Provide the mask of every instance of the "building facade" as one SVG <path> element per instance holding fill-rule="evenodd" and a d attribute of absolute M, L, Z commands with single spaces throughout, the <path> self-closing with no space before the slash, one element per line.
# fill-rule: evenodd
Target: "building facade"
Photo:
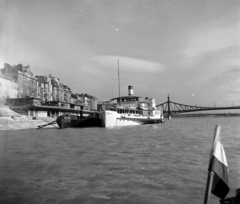
<path fill-rule="evenodd" d="M 0 105 L 4 105 L 6 100 L 6 99 L 11 98 L 17 98 L 18 92 L 18 86 L 17 82 L 13 80 L 5 75 L 1 73 L 0 74 Z"/>
<path fill-rule="evenodd" d="M 68 112 L 76 114 L 80 112 L 77 110 L 97 110 L 97 99 L 91 95 L 85 94 L 72 94 L 70 87 L 61 83 L 59 79 L 50 75 L 48 76 L 44 75 L 38 76 L 34 76 L 29 66 L 24 66 L 21 64 L 16 65 L 12 65 L 5 63 L 4 68 L 0 69 L 0 105 L 5 104 L 12 108 L 22 113 L 19 114 L 24 114 L 30 116 L 33 114 L 29 114 L 28 110 L 33 110 L 39 115 L 37 116 L 42 116 L 47 114 L 47 116 L 56 115 Z M 14 99 L 12 100 L 6 100 L 8 99 Z"/>
<path fill-rule="evenodd" d="M 67 85 L 63 85 L 64 93 L 64 102 L 71 103 L 71 90 Z"/>
<path fill-rule="evenodd" d="M 52 88 L 52 101 L 58 101 L 62 102 L 60 101 L 64 102 L 64 89 L 63 85 L 58 78 L 54 77 L 53 78 L 50 74 L 49 77 L 51 78 Z"/>
<path fill-rule="evenodd" d="M 8 77 L 12 80 L 17 82 L 18 84 L 18 98 L 33 97 L 37 97 L 37 93 L 38 89 L 37 87 L 38 85 L 37 80 L 34 76 L 30 69 L 30 66 L 24 66 L 20 64 L 12 66 L 6 63 L 5 62 L 3 70 L 2 71 L 3 74 Z"/>
<path fill-rule="evenodd" d="M 97 110 L 97 98 L 93 96 L 89 95 L 85 93 L 86 94 L 81 94 L 82 98 L 83 96 L 83 100 L 85 108 L 85 109 L 90 110 Z"/>
<path fill-rule="evenodd" d="M 71 102 L 72 104 L 76 104 L 84 106 L 84 99 L 81 95 L 76 93 L 72 93 L 71 96 Z"/>
<path fill-rule="evenodd" d="M 42 103 L 44 103 L 49 101 L 53 101 L 52 92 L 53 92 L 52 87 L 51 78 L 46 76 L 34 76 L 37 78 L 38 84 L 38 96 L 42 101 Z"/>

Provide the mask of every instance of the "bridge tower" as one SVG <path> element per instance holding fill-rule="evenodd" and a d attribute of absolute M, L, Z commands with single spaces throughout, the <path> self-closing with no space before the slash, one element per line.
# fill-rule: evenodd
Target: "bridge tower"
<path fill-rule="evenodd" d="M 170 105 L 170 98 L 168 93 L 168 102 L 167 100 L 168 108 L 168 119 L 171 120 L 171 116 Z"/>

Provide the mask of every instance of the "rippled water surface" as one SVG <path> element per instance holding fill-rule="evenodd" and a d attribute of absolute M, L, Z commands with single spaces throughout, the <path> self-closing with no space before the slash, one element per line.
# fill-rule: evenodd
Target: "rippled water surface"
<path fill-rule="evenodd" d="M 168 120 L 163 124 L 118 128 L 113 129 L 99 128 L 71 129 L 52 129 L 5 131 L 0 131 L 0 203 L 8 204 L 17 203 L 31 204 L 35 203 L 48 204 L 56 203 L 60 204 L 105 203 L 113 204 L 122 203 L 126 204 L 135 203 L 153 204 L 158 203 L 184 203 L 188 204 L 197 203 L 203 203 L 205 190 L 210 150 L 216 124 L 221 125 L 221 135 L 229 166 L 229 179 L 231 190 L 229 195 L 233 197 L 235 189 L 240 187 L 240 117 L 220 117 L 218 118 L 192 118 Z M 212 195 L 210 203 L 219 203 L 217 198 Z"/>

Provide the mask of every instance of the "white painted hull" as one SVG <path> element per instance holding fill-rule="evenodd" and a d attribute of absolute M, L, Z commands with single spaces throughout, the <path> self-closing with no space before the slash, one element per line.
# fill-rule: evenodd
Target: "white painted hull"
<path fill-rule="evenodd" d="M 158 116 L 152 117 L 140 116 L 136 116 L 132 114 L 120 114 L 115 111 L 105 110 L 100 112 L 100 116 L 101 122 L 103 127 L 109 127 L 128 126 L 132 126 L 148 124 L 151 124 L 160 123 L 164 121 Z"/>

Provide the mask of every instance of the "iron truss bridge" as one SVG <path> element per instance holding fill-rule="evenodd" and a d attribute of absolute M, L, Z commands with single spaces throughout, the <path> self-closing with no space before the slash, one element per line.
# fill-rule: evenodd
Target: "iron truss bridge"
<path fill-rule="evenodd" d="M 181 113 L 188 112 L 206 111 L 215 110 L 219 110 L 236 109 L 240 109 L 240 106 L 222 107 L 203 107 L 187 105 L 182 104 L 170 101 L 168 96 L 168 101 L 165 102 L 161 104 L 157 105 L 157 107 L 161 107 L 163 111 L 163 113 L 168 114 L 168 115 Z"/>

